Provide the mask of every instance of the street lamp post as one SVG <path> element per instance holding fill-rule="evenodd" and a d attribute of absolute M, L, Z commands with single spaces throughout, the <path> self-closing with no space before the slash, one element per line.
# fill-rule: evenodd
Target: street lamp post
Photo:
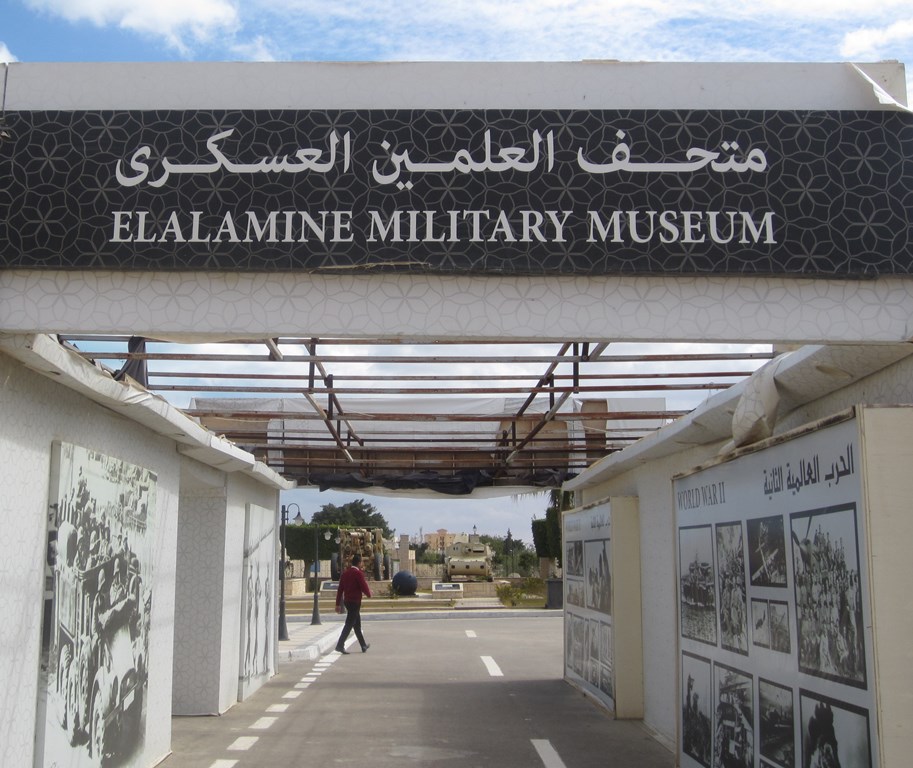
<path fill-rule="evenodd" d="M 298 511 L 294 523 L 303 522 L 298 504 L 281 505 L 280 537 L 281 541 L 280 572 L 279 578 L 280 582 L 279 617 L 278 640 L 289 640 L 286 615 L 286 592 L 285 588 L 286 560 L 286 527 L 288 523 L 287 517 L 291 506 L 295 506 Z"/>
<path fill-rule="evenodd" d="M 318 596 L 319 592 L 319 530 L 316 523 L 314 523 L 315 533 L 315 558 L 313 567 L 314 569 L 314 583 L 313 587 L 314 591 L 311 625 L 322 625 L 319 610 Z M 332 534 L 328 531 L 324 531 L 324 540 L 329 541 Z"/>

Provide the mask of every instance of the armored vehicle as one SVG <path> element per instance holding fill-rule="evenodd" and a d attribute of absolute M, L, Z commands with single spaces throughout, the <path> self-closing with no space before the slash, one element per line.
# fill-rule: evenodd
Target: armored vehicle
<path fill-rule="evenodd" d="M 451 581 L 455 579 L 482 580 L 492 581 L 492 552 L 490 546 L 476 540 L 468 542 L 455 542 L 448 547 L 445 559 L 445 581 Z"/>

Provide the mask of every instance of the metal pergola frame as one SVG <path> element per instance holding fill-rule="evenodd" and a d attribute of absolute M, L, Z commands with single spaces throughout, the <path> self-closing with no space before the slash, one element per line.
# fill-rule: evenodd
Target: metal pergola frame
<path fill-rule="evenodd" d="M 772 356 L 770 351 L 673 351 L 661 354 L 612 354 L 607 342 L 434 341 L 401 339 L 277 338 L 196 343 L 131 338 L 126 335 L 68 335 L 58 338 L 121 379 L 126 374 L 153 393 L 170 400 L 195 397 L 180 408 L 209 429 L 228 438 L 300 486 L 426 488 L 474 475 L 473 483 L 491 486 L 553 486 L 689 411 L 664 407 L 642 407 L 645 396 L 700 395 L 727 389 Z M 447 354 L 456 345 L 472 348 L 471 354 Z"/>

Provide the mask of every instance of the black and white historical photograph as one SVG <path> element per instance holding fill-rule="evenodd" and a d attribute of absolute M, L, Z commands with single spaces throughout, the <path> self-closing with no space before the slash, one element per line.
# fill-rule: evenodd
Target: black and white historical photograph
<path fill-rule="evenodd" d="M 585 621 L 583 617 L 568 613 L 566 624 L 566 651 L 567 667 L 580 678 L 584 678 L 585 629 Z"/>
<path fill-rule="evenodd" d="M 248 506 L 242 582 L 242 617 L 240 694 L 244 699 L 252 688 L 252 684 L 266 679 L 275 669 L 273 634 L 272 630 L 275 616 L 274 575 L 273 569 L 276 562 L 276 535 L 275 514 L 270 510 L 254 505 Z"/>
<path fill-rule="evenodd" d="M 612 667 L 605 665 L 601 665 L 601 677 L 599 685 L 600 690 L 610 699 L 614 700 L 614 677 Z"/>
<path fill-rule="evenodd" d="M 748 552 L 750 583 L 752 587 L 787 587 L 787 558 L 783 517 L 779 515 L 747 520 Z"/>
<path fill-rule="evenodd" d="M 682 684 L 681 688 L 682 698 L 682 752 L 707 768 L 711 768 L 712 750 L 712 709 L 713 705 L 711 671 L 711 664 L 709 660 L 683 651 L 681 664 Z"/>
<path fill-rule="evenodd" d="M 48 535 L 48 596 L 51 610 L 46 612 L 39 682 L 41 694 L 38 715 L 37 766 L 125 766 L 143 749 L 145 734 L 153 559 L 153 525 L 157 476 L 154 472 L 100 452 L 68 443 L 53 444 Z"/>
<path fill-rule="evenodd" d="M 716 525 L 716 549 L 718 568 L 720 631 L 721 646 L 725 649 L 748 655 L 747 607 L 743 531 L 741 522 Z"/>
<path fill-rule="evenodd" d="M 584 550 L 585 561 L 586 601 L 586 607 L 607 615 L 611 615 L 611 575 L 609 559 L 609 541 L 605 539 L 585 541 Z"/>
<path fill-rule="evenodd" d="M 613 634 L 612 625 L 606 622 L 599 622 L 599 648 L 600 670 L 600 678 L 598 686 L 609 698 L 614 698 L 614 680 L 613 667 L 614 663 L 613 650 Z"/>
<path fill-rule="evenodd" d="M 592 619 L 586 619 L 586 645 L 587 651 L 585 680 L 595 688 L 599 688 L 601 674 L 600 669 L 601 665 L 600 660 L 600 622 Z"/>
<path fill-rule="evenodd" d="M 767 600 L 751 599 L 751 616 L 752 638 L 753 644 L 760 647 L 766 648 L 770 648 L 770 629 L 769 608 Z"/>
<path fill-rule="evenodd" d="M 568 558 L 566 565 L 580 575 L 565 575 L 565 669 L 568 677 L 579 678 L 573 682 L 610 708 L 614 708 L 613 627 L 611 612 L 611 584 L 610 515 L 605 504 L 579 512 L 571 513 L 564 518 L 565 553 Z"/>
<path fill-rule="evenodd" d="M 584 662 L 586 651 L 586 620 L 581 616 L 574 616 L 572 613 L 568 618 L 568 660 L 571 670 L 579 677 L 583 677 Z"/>
<path fill-rule="evenodd" d="M 771 600 L 768 603 L 768 612 L 770 644 L 769 649 L 785 654 L 791 653 L 789 609 L 788 602 Z"/>
<path fill-rule="evenodd" d="M 798 513 L 791 515 L 791 534 L 794 572 L 799 671 L 865 689 L 867 683 L 863 613 L 863 597 L 860 582 L 856 509 L 854 504 Z"/>
<path fill-rule="evenodd" d="M 583 542 L 578 540 L 576 541 L 570 541 L 566 542 L 565 576 L 577 576 L 582 577 L 584 574 L 583 551 Z"/>
<path fill-rule="evenodd" d="M 803 690 L 800 693 L 801 739 L 802 759 L 800 768 L 872 768 L 873 763 L 869 729 L 869 716 L 866 710 Z"/>
<path fill-rule="evenodd" d="M 579 579 L 575 579 L 565 578 L 565 582 L 567 593 L 567 604 L 585 608 L 585 595 L 584 582 Z"/>
<path fill-rule="evenodd" d="M 751 676 L 721 664 L 715 664 L 715 729 L 713 747 L 713 768 L 752 768 L 754 764 L 754 743 L 753 688 Z"/>
<path fill-rule="evenodd" d="M 682 636 L 716 646 L 717 640 L 716 590 L 713 557 L 713 546 L 711 525 L 691 527 L 684 527 L 679 530 L 680 596 L 681 609 Z"/>
<path fill-rule="evenodd" d="M 791 650 L 789 622 L 789 605 L 784 601 L 767 600 L 752 598 L 751 603 L 751 619 L 753 644 L 757 646 L 771 649 L 780 653 L 789 654 Z"/>
<path fill-rule="evenodd" d="M 766 680 L 759 679 L 759 746 L 761 756 L 779 768 L 795 768 L 795 734 L 793 689 Z"/>

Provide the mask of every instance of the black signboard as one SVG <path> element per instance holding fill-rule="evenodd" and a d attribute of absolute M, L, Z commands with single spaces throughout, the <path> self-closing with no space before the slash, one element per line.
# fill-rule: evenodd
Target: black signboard
<path fill-rule="evenodd" d="M 603 275 L 608 274 L 696 275 L 725 274 L 866 277 L 913 274 L 913 115 L 889 111 L 832 111 L 278 110 L 274 111 L 61 111 L 6 113 L 13 138 L 0 144 L 0 267 L 69 269 L 307 271 L 416 271 L 434 273 Z"/>

